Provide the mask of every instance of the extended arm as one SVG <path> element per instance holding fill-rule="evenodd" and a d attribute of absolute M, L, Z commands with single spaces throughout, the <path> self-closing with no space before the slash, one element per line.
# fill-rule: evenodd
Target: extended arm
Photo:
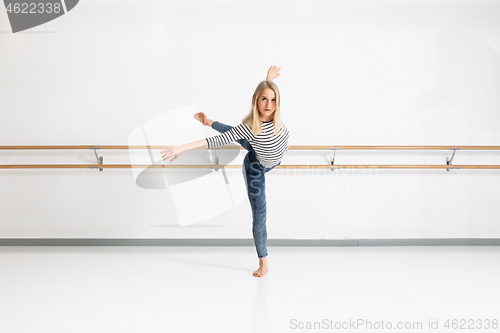
<path fill-rule="evenodd" d="M 200 140 L 190 143 L 177 146 L 166 146 L 162 152 L 162 160 L 164 161 L 168 158 L 173 156 L 175 157 L 169 161 L 171 162 L 175 161 L 178 158 L 186 151 L 196 149 L 210 149 L 230 143 L 236 141 L 240 139 L 245 139 L 252 143 L 254 137 L 250 129 L 244 124 L 240 124 L 225 132 L 215 136 Z"/>
<path fill-rule="evenodd" d="M 162 160 L 164 161 L 168 158 L 174 156 L 174 157 L 170 162 L 174 161 L 175 160 L 181 156 L 185 151 L 197 149 L 208 149 L 208 143 L 206 139 L 202 139 L 200 140 L 178 146 L 167 146 L 164 148 L 166 149 L 161 152 L 162 156 Z"/>
<path fill-rule="evenodd" d="M 190 150 L 199 149 L 208 149 L 208 143 L 206 139 L 202 139 L 191 143 L 185 144 L 181 146 L 184 149 L 183 152 Z"/>

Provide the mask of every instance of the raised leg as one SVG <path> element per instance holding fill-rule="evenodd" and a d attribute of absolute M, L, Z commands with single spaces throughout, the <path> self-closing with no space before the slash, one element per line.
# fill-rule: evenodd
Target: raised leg
<path fill-rule="evenodd" d="M 212 128 L 221 133 L 223 133 L 233 128 L 233 126 L 228 125 L 221 123 L 217 121 L 214 121 L 212 125 Z M 248 151 L 251 151 L 253 148 L 249 142 L 245 139 L 235 141 L 237 142 L 244 148 Z"/>

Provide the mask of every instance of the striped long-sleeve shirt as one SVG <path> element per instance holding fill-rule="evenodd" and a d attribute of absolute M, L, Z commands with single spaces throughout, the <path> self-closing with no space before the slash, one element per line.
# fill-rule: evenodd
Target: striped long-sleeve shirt
<path fill-rule="evenodd" d="M 251 129 L 246 124 L 242 123 L 223 133 L 206 139 L 208 143 L 208 148 L 210 149 L 225 145 L 240 139 L 246 139 L 255 151 L 258 160 L 261 165 L 268 168 L 280 163 L 285 153 L 288 149 L 288 144 L 289 132 L 285 125 L 278 135 L 274 136 L 274 129 L 273 120 L 265 122 L 261 122 L 262 132 L 261 134 L 255 135 Z"/>

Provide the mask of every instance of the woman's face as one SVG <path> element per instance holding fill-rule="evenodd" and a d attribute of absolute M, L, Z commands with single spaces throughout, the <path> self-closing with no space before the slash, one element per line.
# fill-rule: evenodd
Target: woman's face
<path fill-rule="evenodd" d="M 262 121 L 269 121 L 273 119 L 273 114 L 276 109 L 276 98 L 275 94 L 273 90 L 269 88 L 265 88 L 261 93 L 258 99 L 258 109 L 260 117 Z"/>

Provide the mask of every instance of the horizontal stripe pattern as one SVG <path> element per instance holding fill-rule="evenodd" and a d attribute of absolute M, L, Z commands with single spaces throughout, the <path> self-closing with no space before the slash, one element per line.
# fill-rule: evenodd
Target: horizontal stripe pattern
<path fill-rule="evenodd" d="M 242 123 L 234 127 L 230 130 L 215 136 L 206 139 L 208 143 L 208 148 L 211 149 L 231 143 L 241 139 L 246 139 L 252 146 L 261 165 L 267 168 L 274 166 L 281 162 L 281 161 L 288 148 L 289 131 L 285 125 L 278 135 L 274 136 L 274 126 L 272 121 L 269 122 L 261 122 L 262 132 L 261 134 L 255 135 L 247 125 Z"/>

